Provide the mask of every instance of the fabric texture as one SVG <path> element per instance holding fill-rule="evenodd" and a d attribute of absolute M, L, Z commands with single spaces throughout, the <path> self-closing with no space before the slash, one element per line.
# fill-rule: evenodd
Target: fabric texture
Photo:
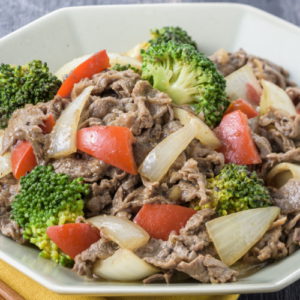
<path fill-rule="evenodd" d="M 222 295 L 212 296 L 165 296 L 167 297 L 160 296 L 146 297 L 142 296 L 132 297 L 109 297 L 109 298 L 97 296 L 69 295 L 63 295 L 57 294 L 51 291 L 40 285 L 8 264 L 1 260 L 0 261 L 0 279 L 12 288 L 26 300 L 237 300 L 239 295 L 228 295 L 220 296 Z"/>

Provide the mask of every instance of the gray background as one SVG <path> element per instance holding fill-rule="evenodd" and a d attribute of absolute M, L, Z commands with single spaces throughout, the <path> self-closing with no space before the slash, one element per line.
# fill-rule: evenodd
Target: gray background
<path fill-rule="evenodd" d="M 62 1 L 56 0 L 0 0 L 0 38 L 5 35 L 34 20 L 37 18 L 58 8 L 69 6 L 101 4 L 119 4 L 142 3 L 181 2 L 230 2 L 250 4 L 287 20 L 299 26 L 300 26 L 300 0 L 262 0 L 226 1 L 182 1 L 178 0 L 160 1 L 153 0 L 151 1 L 132 1 L 94 0 L 66 0 Z M 300 299 L 300 281 L 277 293 L 268 294 L 242 295 L 239 300 L 296 300 Z"/>

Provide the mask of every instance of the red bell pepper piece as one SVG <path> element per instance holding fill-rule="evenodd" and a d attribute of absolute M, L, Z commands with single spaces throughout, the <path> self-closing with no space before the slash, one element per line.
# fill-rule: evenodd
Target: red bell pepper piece
<path fill-rule="evenodd" d="M 77 148 L 81 151 L 86 153 L 92 156 L 109 164 L 119 168 L 131 174 L 137 174 L 137 170 L 133 154 L 132 147 L 132 143 L 134 142 L 134 138 L 131 132 L 128 128 L 124 127 L 116 126 L 93 126 L 95 127 L 84 128 L 78 131 L 77 136 Z"/>
<path fill-rule="evenodd" d="M 180 228 L 184 227 L 189 218 L 197 212 L 194 209 L 182 206 L 169 204 L 144 204 L 135 217 L 134 222 L 141 226 L 148 232 L 150 236 L 157 239 L 168 240 L 169 234 L 173 231 L 179 233 Z"/>
<path fill-rule="evenodd" d="M 73 259 L 74 259 L 76 255 L 87 249 L 90 245 L 94 243 L 100 239 L 100 233 L 98 229 L 94 227 L 89 224 L 83 223 L 70 223 L 68 224 L 60 225 L 48 227 L 46 232 L 48 236 L 64 253 L 68 255 Z"/>
<path fill-rule="evenodd" d="M 27 174 L 26 173 L 31 171 L 37 164 L 37 163 L 31 143 L 27 141 L 19 141 L 13 149 L 11 154 L 11 158 L 12 170 L 13 174 L 16 179 L 20 179 L 20 177 L 21 177 Z"/>
<path fill-rule="evenodd" d="M 253 102 L 253 104 L 259 105 L 260 101 L 261 94 L 257 91 L 258 90 L 254 88 L 252 84 L 248 83 L 246 85 L 246 95 L 249 100 Z"/>
<path fill-rule="evenodd" d="M 238 99 L 232 102 L 231 102 L 225 113 L 226 114 L 227 114 L 234 111 L 239 110 L 246 114 L 249 119 L 252 118 L 256 117 L 258 114 L 258 112 L 253 108 L 251 104 L 250 104 L 246 101 L 242 99 Z"/>
<path fill-rule="evenodd" d="M 57 93 L 60 96 L 65 98 L 70 96 L 72 90 L 75 83 L 78 83 L 81 79 L 86 78 L 91 78 L 95 74 L 100 72 L 106 69 L 110 66 L 109 63 L 109 58 L 105 50 L 101 50 L 89 58 L 74 69 L 63 83 Z"/>
<path fill-rule="evenodd" d="M 221 148 L 219 150 L 224 154 L 226 163 L 233 163 L 243 165 L 256 164 L 261 163 L 261 159 L 252 138 L 251 132 L 250 128 L 248 124 L 248 119 L 246 115 L 239 110 L 238 110 L 225 115 L 222 120 L 219 126 L 215 130 L 216 134 L 220 140 L 222 144 Z"/>
<path fill-rule="evenodd" d="M 44 119 L 44 124 L 41 126 L 40 126 L 43 131 L 44 134 L 46 134 L 50 133 L 55 125 L 56 122 L 54 117 L 53 114 L 49 114 L 45 120 Z"/>

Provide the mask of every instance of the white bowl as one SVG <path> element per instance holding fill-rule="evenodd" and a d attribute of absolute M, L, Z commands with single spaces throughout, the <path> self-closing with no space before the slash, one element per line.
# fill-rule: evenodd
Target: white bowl
<path fill-rule="evenodd" d="M 22 64 L 34 59 L 40 59 L 48 62 L 53 71 L 72 58 L 104 48 L 111 52 L 120 52 L 125 51 L 140 41 L 147 40 L 149 35 L 149 29 L 167 25 L 178 25 L 186 29 L 198 43 L 201 50 L 209 54 L 220 48 L 224 48 L 231 51 L 243 48 L 250 53 L 267 58 L 283 66 L 290 71 L 293 80 L 300 83 L 300 28 L 280 19 L 250 6 L 233 4 L 210 3 L 200 4 L 161 4 L 145 5 L 91 6 L 68 8 L 61 9 L 41 18 L 9 35 L 0 40 L 1 62 L 16 64 Z M 0 258 L 9 263 L 44 286 L 58 293 L 75 294 L 111 295 L 147 295 L 212 294 L 269 292 L 281 289 L 300 278 L 300 251 L 253 274 L 234 283 L 218 284 L 185 283 L 179 284 L 160 284 L 144 285 L 140 283 L 124 283 L 91 281 L 78 276 L 70 270 L 56 265 L 50 261 L 38 257 L 38 250 L 20 245 L 0 235 Z"/>

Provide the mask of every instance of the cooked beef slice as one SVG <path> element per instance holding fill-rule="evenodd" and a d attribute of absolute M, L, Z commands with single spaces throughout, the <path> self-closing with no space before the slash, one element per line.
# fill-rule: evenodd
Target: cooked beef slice
<path fill-rule="evenodd" d="M 93 269 L 94 263 L 98 260 L 102 260 L 112 255 L 117 249 L 117 245 L 114 243 L 105 239 L 104 237 L 101 237 L 101 239 L 93 244 L 87 249 L 82 252 L 75 257 L 75 263 L 73 267 L 73 270 L 80 275 L 84 276 L 93 277 Z"/>
<path fill-rule="evenodd" d="M 291 179 L 280 188 L 278 189 L 273 188 L 271 189 L 271 193 L 272 203 L 277 206 L 280 207 L 282 213 L 286 214 L 293 213 L 299 211 L 300 211 L 300 181 L 295 179 Z"/>
<path fill-rule="evenodd" d="M 300 87 L 288 87 L 286 90 L 286 92 L 289 96 L 295 105 L 298 107 L 298 105 L 300 102 Z"/>
<path fill-rule="evenodd" d="M 236 52 L 230 53 L 222 49 L 221 49 L 213 54 L 210 58 L 216 65 L 219 71 L 225 76 L 226 76 L 247 64 L 251 65 L 258 80 L 263 79 L 273 82 L 279 86 L 284 89 L 289 86 L 295 86 L 289 79 L 289 73 L 283 68 L 265 59 L 255 56 L 247 54 L 242 48 Z"/>
<path fill-rule="evenodd" d="M 68 104 L 69 100 L 57 97 L 46 103 L 41 103 L 34 105 L 29 104 L 22 108 L 15 111 L 10 119 L 8 123 L 8 127 L 5 129 L 2 146 L 0 153 L 4 153 L 11 150 L 11 147 L 17 143 L 17 141 L 22 140 L 29 141 L 32 145 L 38 163 L 43 163 L 46 159 L 46 153 L 49 136 L 43 133 L 42 127 L 49 114 L 53 114 L 54 118 L 58 118 L 62 111 Z"/>
<path fill-rule="evenodd" d="M 272 153 L 272 148 L 270 143 L 266 137 L 262 136 L 259 135 L 253 132 L 252 135 L 253 140 L 256 146 L 257 147 L 261 158 L 264 159 L 266 158 L 268 154 Z"/>
<path fill-rule="evenodd" d="M 143 247 L 137 250 L 136 254 L 147 262 L 161 269 L 174 269 L 183 272 L 196 279 L 202 282 L 220 282 L 235 281 L 237 273 L 226 266 L 207 252 L 211 243 L 205 228 L 205 223 L 214 216 L 214 211 L 209 209 L 205 209 L 198 212 L 190 218 L 185 227 L 181 229 L 179 234 L 171 233 L 167 241 L 158 240 L 153 238 Z M 214 251 L 211 252 L 215 255 Z"/>
<path fill-rule="evenodd" d="M 21 244 L 26 242 L 25 241 L 23 238 L 23 231 L 20 227 L 16 222 L 12 220 L 9 212 L 5 213 L 0 215 L 0 232 L 4 235 L 11 238 L 12 239 Z"/>

